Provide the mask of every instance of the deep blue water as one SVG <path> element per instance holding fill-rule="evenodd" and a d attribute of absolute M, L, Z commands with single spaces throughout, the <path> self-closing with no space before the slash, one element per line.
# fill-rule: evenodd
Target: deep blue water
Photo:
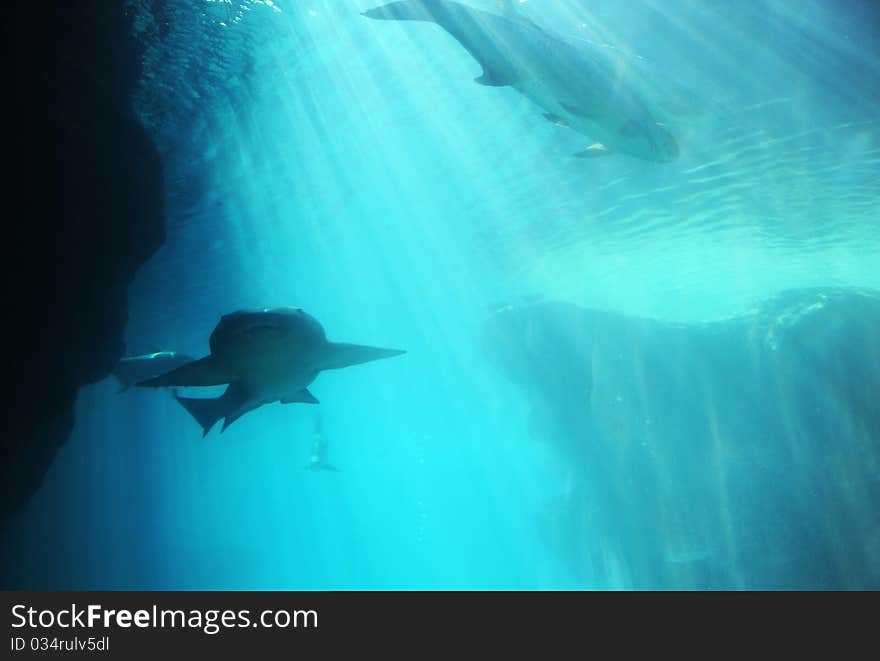
<path fill-rule="evenodd" d="M 540 109 L 512 89 L 475 85 L 480 66 L 449 36 L 433 24 L 371 21 L 359 14 L 380 1 L 131 2 L 136 30 L 146 49 L 137 109 L 163 155 L 168 199 L 168 239 L 129 289 L 128 353 L 160 347 L 202 356 L 220 315 L 239 309 L 296 305 L 318 318 L 332 340 L 405 348 L 407 355 L 320 375 L 311 388 L 321 404 L 271 404 L 206 437 L 167 391 L 135 389 L 119 394 L 112 378 L 80 391 L 74 431 L 13 533 L 20 571 L 39 587 L 272 589 L 880 588 L 880 421 L 870 402 L 880 383 L 880 183 L 880 62 L 877 14 L 870 3 L 556 0 L 519 2 L 519 13 L 585 48 L 613 48 L 644 73 L 646 93 L 671 107 L 682 157 L 664 165 L 616 154 L 591 161 L 571 157 L 590 140 L 545 120 Z M 318 427 L 337 473 L 307 470 Z M 519 311 L 530 320 L 486 331 L 500 310 Z M 612 316 L 597 321 L 545 306 L 559 303 Z M 494 11 L 494 1 L 468 4 Z"/>

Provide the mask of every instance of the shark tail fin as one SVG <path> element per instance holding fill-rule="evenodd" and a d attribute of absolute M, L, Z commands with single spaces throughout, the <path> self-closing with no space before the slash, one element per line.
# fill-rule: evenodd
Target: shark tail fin
<path fill-rule="evenodd" d="M 228 416 L 224 417 L 224 421 L 221 430 L 222 434 L 229 426 L 243 415 L 249 411 L 241 410 L 235 413 Z"/>
<path fill-rule="evenodd" d="M 328 344 L 328 351 L 320 366 L 321 370 L 336 369 L 396 356 L 406 353 L 404 350 L 390 349 L 346 343 L 332 343 Z"/>
<path fill-rule="evenodd" d="M 224 422 L 221 429 L 221 433 L 225 431 L 230 425 L 245 414 L 259 407 L 260 404 L 252 398 L 244 385 L 240 382 L 234 382 L 229 384 L 222 398 L 225 402 L 225 409 Z"/>
<path fill-rule="evenodd" d="M 438 22 L 440 17 L 448 10 L 448 3 L 444 0 L 404 0 L 393 2 L 366 11 L 361 14 L 371 19 L 384 20 L 404 20 Z"/>
<path fill-rule="evenodd" d="M 178 396 L 175 391 L 174 397 L 190 414 L 199 424 L 203 428 L 203 438 L 216 423 L 220 419 L 225 417 L 227 413 L 231 412 L 228 400 L 223 396 L 215 398 L 190 398 Z"/>

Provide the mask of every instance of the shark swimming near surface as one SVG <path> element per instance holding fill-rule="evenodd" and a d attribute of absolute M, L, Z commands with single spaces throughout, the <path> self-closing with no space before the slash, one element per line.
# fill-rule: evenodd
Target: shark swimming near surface
<path fill-rule="evenodd" d="M 321 371 L 341 368 L 400 355 L 406 351 L 327 341 L 322 324 L 301 309 L 278 308 L 252 311 L 240 311 L 224 315 L 209 338 L 210 355 L 157 377 L 136 384 L 145 387 L 170 387 L 228 385 L 224 393 L 218 398 L 196 398 L 180 397 L 175 391 L 175 399 L 201 424 L 204 436 L 222 417 L 224 421 L 221 432 L 244 414 L 271 402 L 291 403 L 296 402 L 317 404 L 318 400 L 307 388 Z"/>
<path fill-rule="evenodd" d="M 371 19 L 434 22 L 453 36 L 482 66 L 482 74 L 474 79 L 478 84 L 494 87 L 510 86 L 542 108 L 546 119 L 552 123 L 570 128 L 596 142 L 574 155 L 585 158 L 622 153 L 647 161 L 668 162 L 677 159 L 680 150 L 677 140 L 655 117 L 660 114 L 632 83 L 623 78 L 606 49 L 590 44 L 573 45 L 546 31 L 530 20 L 518 16 L 507 4 L 504 16 L 474 9 L 450 0 L 402 0 L 368 10 L 363 15 Z"/>

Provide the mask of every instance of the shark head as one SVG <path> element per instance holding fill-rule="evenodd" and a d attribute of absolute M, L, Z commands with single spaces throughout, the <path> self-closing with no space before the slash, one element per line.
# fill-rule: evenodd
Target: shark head
<path fill-rule="evenodd" d="M 237 349 L 244 348 L 249 351 L 267 349 L 279 343 L 304 349 L 321 345 L 326 342 L 324 329 L 318 321 L 299 308 L 275 308 L 267 309 L 238 311 L 223 316 L 210 336 L 209 343 L 212 353 L 222 353 L 233 347 Z"/>

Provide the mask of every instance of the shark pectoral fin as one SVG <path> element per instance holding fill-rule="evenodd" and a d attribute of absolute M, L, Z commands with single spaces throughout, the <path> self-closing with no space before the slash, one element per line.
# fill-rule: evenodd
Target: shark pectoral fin
<path fill-rule="evenodd" d="M 240 380 L 229 384 L 221 399 L 224 399 L 224 420 L 221 430 L 221 434 L 234 422 L 243 416 L 244 414 L 254 410 L 260 406 L 261 402 L 255 400 L 245 385 Z"/>
<path fill-rule="evenodd" d="M 199 360 L 194 361 L 173 370 L 163 375 L 137 383 L 136 386 L 147 387 L 190 386 L 209 386 L 229 383 L 236 379 L 236 375 L 216 360 L 213 356 L 207 356 Z"/>
<path fill-rule="evenodd" d="M 513 81 L 509 79 L 509 78 L 491 71 L 485 67 L 482 75 L 475 78 L 474 81 L 480 85 L 498 87 L 511 85 Z"/>
<path fill-rule="evenodd" d="M 296 393 L 285 397 L 280 400 L 282 404 L 293 403 L 302 403 L 319 404 L 319 401 L 309 390 L 304 388 Z"/>
<path fill-rule="evenodd" d="M 406 353 L 404 350 L 389 349 L 353 344 L 328 342 L 325 353 L 317 368 L 321 370 L 336 369 L 396 356 Z"/>
<path fill-rule="evenodd" d="M 562 127 L 567 127 L 569 126 L 567 122 L 559 116 L 552 113 L 544 113 L 543 117 L 552 123 Z"/>
<path fill-rule="evenodd" d="M 580 158 L 594 158 L 607 155 L 611 153 L 605 146 L 600 143 L 596 143 L 591 145 L 584 150 L 580 152 L 575 153 L 574 156 Z"/>
<path fill-rule="evenodd" d="M 174 398 L 187 410 L 203 429 L 203 438 L 219 419 L 223 418 L 224 422 L 221 432 L 245 413 L 256 408 L 258 404 L 252 403 L 246 389 L 239 383 L 235 382 L 229 384 L 222 396 L 214 398 L 193 398 L 181 397 L 174 390 Z"/>

